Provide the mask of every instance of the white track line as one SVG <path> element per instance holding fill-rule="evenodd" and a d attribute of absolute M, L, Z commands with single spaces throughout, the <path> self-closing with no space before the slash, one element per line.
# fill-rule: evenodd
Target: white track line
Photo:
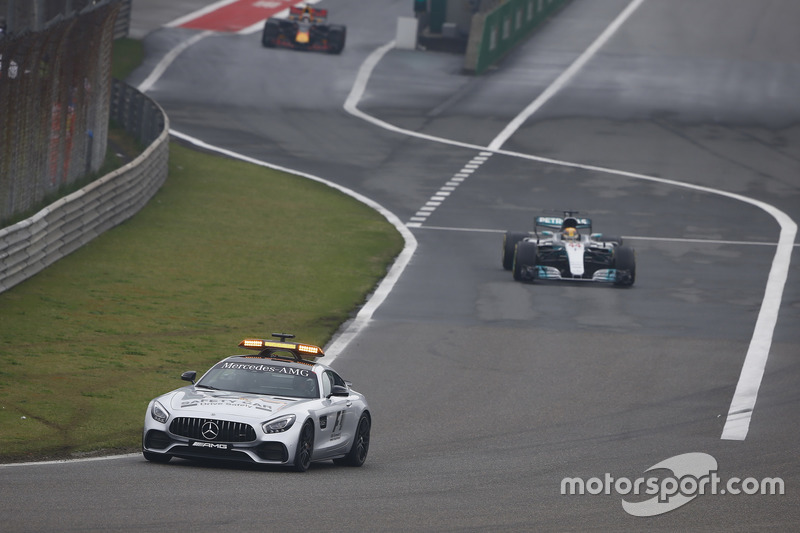
<path fill-rule="evenodd" d="M 182 52 L 194 44 L 207 37 L 215 33 L 211 31 L 205 31 L 194 35 L 188 39 L 180 43 L 166 54 L 144 81 L 139 84 L 137 88 L 140 92 L 146 93 L 163 74 L 166 70 Z"/>
<path fill-rule="evenodd" d="M 694 243 L 707 245 L 710 244 L 740 246 L 765 246 L 774 247 L 779 244 L 775 242 L 745 241 L 736 241 L 709 239 L 671 237 L 656 237 L 620 235 L 624 240 L 632 240 L 661 242 Z M 438 226 L 427 225 L 419 227 L 422 230 L 428 230 L 458 232 L 462 232 L 504 234 L 507 230 L 501 229 Z M 795 247 L 800 247 L 800 244 L 794 244 Z"/>
<path fill-rule="evenodd" d="M 526 121 L 568 83 L 574 76 L 600 49 L 619 29 L 622 25 L 645 0 L 633 0 L 586 50 L 549 86 L 530 104 L 506 126 L 502 132 L 487 146 L 491 150 L 499 149 L 519 128 Z"/>
<path fill-rule="evenodd" d="M 577 70 L 587 62 L 644 0 L 634 0 L 584 53 L 553 84 L 544 91 L 545 99 L 541 95 L 517 117 L 486 147 L 423 134 L 403 129 L 369 115 L 358 109 L 358 103 L 363 95 L 370 75 L 379 61 L 395 45 L 392 41 L 374 51 L 361 66 L 355 83 L 344 105 L 345 110 L 351 114 L 386 130 L 409 136 L 454 146 L 490 151 L 495 153 L 552 164 L 654 182 L 722 196 L 756 206 L 765 211 L 776 220 L 780 227 L 780 233 L 764 296 L 754 331 L 721 437 L 726 440 L 745 440 L 769 353 L 786 282 L 797 230 L 797 225 L 789 216 L 774 206 L 749 197 L 717 189 L 619 170 L 590 165 L 584 165 L 498 149 L 524 122 L 572 78 Z"/>

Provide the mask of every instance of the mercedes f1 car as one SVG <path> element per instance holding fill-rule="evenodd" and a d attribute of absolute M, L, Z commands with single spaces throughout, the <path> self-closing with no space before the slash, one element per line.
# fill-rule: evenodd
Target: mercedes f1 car
<path fill-rule="evenodd" d="M 371 415 L 364 396 L 354 390 L 332 369 L 315 361 L 325 355 L 320 347 L 290 341 L 292 334 L 272 334 L 280 340 L 244 339 L 239 346 L 259 352 L 252 355 L 236 355 L 221 360 L 195 382 L 196 372 L 187 370 L 180 378 L 192 383 L 153 399 L 147 407 L 143 432 L 143 455 L 148 461 L 164 463 L 175 457 L 190 459 L 213 459 L 290 466 L 299 471 L 306 471 L 312 462 L 330 460 L 342 465 L 359 466 L 365 463 L 370 441 Z"/>
<path fill-rule="evenodd" d="M 340 54 L 345 46 L 346 36 L 346 26 L 327 24 L 327 10 L 308 7 L 291 6 L 287 20 L 273 17 L 265 21 L 262 36 L 262 43 L 264 47 L 283 47 L 304 50 L 324 51 L 333 54 Z"/>
<path fill-rule="evenodd" d="M 511 270 L 516 281 L 555 280 L 587 281 L 609 283 L 619 286 L 628 287 L 634 285 L 636 272 L 635 255 L 633 248 L 623 244 L 623 239 L 592 232 L 592 221 L 587 218 L 577 217 L 577 212 L 565 211 L 563 217 L 535 217 L 534 232 L 506 232 L 503 239 L 502 264 L 504 269 Z"/>

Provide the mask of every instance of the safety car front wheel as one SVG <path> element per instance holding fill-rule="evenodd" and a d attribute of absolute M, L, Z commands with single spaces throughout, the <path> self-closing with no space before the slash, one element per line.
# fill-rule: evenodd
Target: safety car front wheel
<path fill-rule="evenodd" d="M 306 421 L 306 422 L 301 429 L 294 460 L 294 469 L 299 472 L 303 472 L 307 471 L 310 465 L 314 446 L 314 427 L 312 421 Z"/>

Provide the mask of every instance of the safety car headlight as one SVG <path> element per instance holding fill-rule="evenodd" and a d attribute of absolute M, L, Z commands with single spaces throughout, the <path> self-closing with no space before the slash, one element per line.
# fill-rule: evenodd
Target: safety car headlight
<path fill-rule="evenodd" d="M 263 423 L 262 426 L 263 431 L 268 434 L 283 432 L 291 428 L 297 418 L 294 414 L 290 414 Z"/>
<path fill-rule="evenodd" d="M 155 420 L 161 423 L 165 423 L 169 417 L 169 413 L 158 401 L 154 401 L 151 410 L 151 417 Z"/>

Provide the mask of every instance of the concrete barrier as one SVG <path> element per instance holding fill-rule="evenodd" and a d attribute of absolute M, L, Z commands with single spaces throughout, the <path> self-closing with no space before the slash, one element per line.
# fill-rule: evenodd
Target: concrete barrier
<path fill-rule="evenodd" d="M 73 193 L 54 202 L 31 217 L 6 228 L 0 229 L 0 293 L 34 275 L 61 258 L 76 250 L 104 232 L 130 218 L 143 208 L 165 181 L 168 173 L 169 141 L 169 125 L 167 116 L 157 103 L 135 89 L 114 79 L 111 114 L 130 133 L 140 139 L 148 140 L 150 144 L 136 159 Z"/>
<path fill-rule="evenodd" d="M 510 0 L 489 11 L 475 14 L 472 18 L 464 65 L 464 70 L 471 73 L 480 74 L 508 53 L 534 29 L 569 0 Z"/>

